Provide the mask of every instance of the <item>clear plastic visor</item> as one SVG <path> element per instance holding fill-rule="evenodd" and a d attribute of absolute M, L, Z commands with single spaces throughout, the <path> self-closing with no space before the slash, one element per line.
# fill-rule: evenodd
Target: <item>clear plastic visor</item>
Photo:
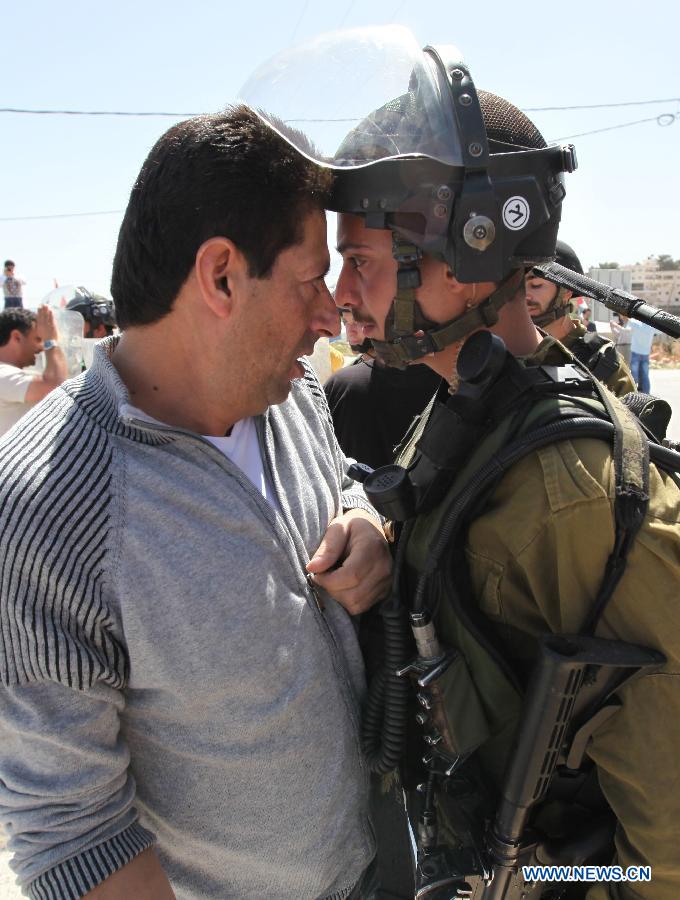
<path fill-rule="evenodd" d="M 452 100 L 446 77 L 429 54 L 424 53 L 411 33 L 401 26 L 355 29 L 324 34 L 298 47 L 284 51 L 259 67 L 240 89 L 239 98 L 263 117 L 301 152 L 321 163 L 346 168 L 359 167 L 380 159 L 416 155 L 430 157 L 455 167 L 462 164 L 461 143 L 452 109 Z"/>

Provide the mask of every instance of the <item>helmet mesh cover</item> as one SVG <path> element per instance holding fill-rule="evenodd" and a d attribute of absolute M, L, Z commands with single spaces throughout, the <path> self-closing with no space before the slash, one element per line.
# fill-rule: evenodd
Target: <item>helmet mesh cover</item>
<path fill-rule="evenodd" d="M 540 133 L 528 117 L 517 108 L 506 100 L 496 95 L 480 89 L 478 95 L 489 142 L 489 148 L 492 153 L 512 152 L 517 149 L 541 149 L 547 146 L 545 141 Z"/>

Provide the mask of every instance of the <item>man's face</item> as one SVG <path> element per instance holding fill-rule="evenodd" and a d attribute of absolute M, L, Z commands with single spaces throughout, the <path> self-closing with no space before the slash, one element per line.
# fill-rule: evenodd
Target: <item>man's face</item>
<path fill-rule="evenodd" d="M 342 317 L 345 327 L 347 342 L 352 346 L 358 346 L 362 344 L 364 339 L 362 326 L 356 322 L 352 313 L 347 310 L 342 310 Z"/>
<path fill-rule="evenodd" d="M 243 305 L 236 336 L 242 361 L 244 395 L 253 411 L 263 412 L 268 406 L 283 402 L 289 394 L 292 380 L 303 376 L 304 372 L 298 358 L 311 353 L 318 338 L 339 335 L 340 318 L 333 299 L 325 283 L 330 261 L 326 238 L 325 214 L 313 210 L 304 221 L 304 237 L 302 242 L 281 252 L 275 261 L 270 278 L 248 280 L 246 301 Z"/>
<path fill-rule="evenodd" d="M 551 303 L 557 295 L 558 287 L 545 279 L 537 278 L 529 274 L 525 278 L 525 297 L 529 313 L 532 318 L 538 317 L 547 311 Z"/>
<path fill-rule="evenodd" d="M 16 333 L 18 344 L 18 358 L 17 367 L 22 368 L 35 365 L 36 355 L 43 350 L 43 338 L 38 334 L 36 324 L 33 323 L 30 330 L 27 334 L 23 334 L 17 329 Z"/>
<path fill-rule="evenodd" d="M 100 322 L 96 325 L 86 320 L 85 319 L 83 329 L 83 337 L 87 339 L 100 339 L 107 336 L 108 332 L 106 326 Z"/>

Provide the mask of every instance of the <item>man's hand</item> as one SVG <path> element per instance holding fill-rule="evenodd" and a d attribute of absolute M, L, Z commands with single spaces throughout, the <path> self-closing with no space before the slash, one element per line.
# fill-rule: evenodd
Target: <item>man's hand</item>
<path fill-rule="evenodd" d="M 36 318 L 36 332 L 43 341 L 48 340 L 57 341 L 59 338 L 58 332 L 54 317 L 53 311 L 48 305 L 43 305 L 38 308 Z"/>
<path fill-rule="evenodd" d="M 332 520 L 315 554 L 307 566 L 307 570 L 313 577 L 314 583 L 323 588 L 352 615 L 364 612 L 385 596 L 389 590 L 392 564 L 389 548 L 378 520 L 363 510 L 352 509 Z"/>

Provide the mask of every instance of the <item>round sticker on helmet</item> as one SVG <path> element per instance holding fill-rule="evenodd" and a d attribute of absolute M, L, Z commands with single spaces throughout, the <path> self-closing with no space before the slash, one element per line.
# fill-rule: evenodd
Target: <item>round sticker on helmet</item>
<path fill-rule="evenodd" d="M 502 213 L 503 220 L 506 227 L 511 230 L 520 230 L 525 227 L 529 219 L 530 213 L 530 208 L 526 199 L 521 196 L 513 196 L 508 199 L 503 206 Z"/>

